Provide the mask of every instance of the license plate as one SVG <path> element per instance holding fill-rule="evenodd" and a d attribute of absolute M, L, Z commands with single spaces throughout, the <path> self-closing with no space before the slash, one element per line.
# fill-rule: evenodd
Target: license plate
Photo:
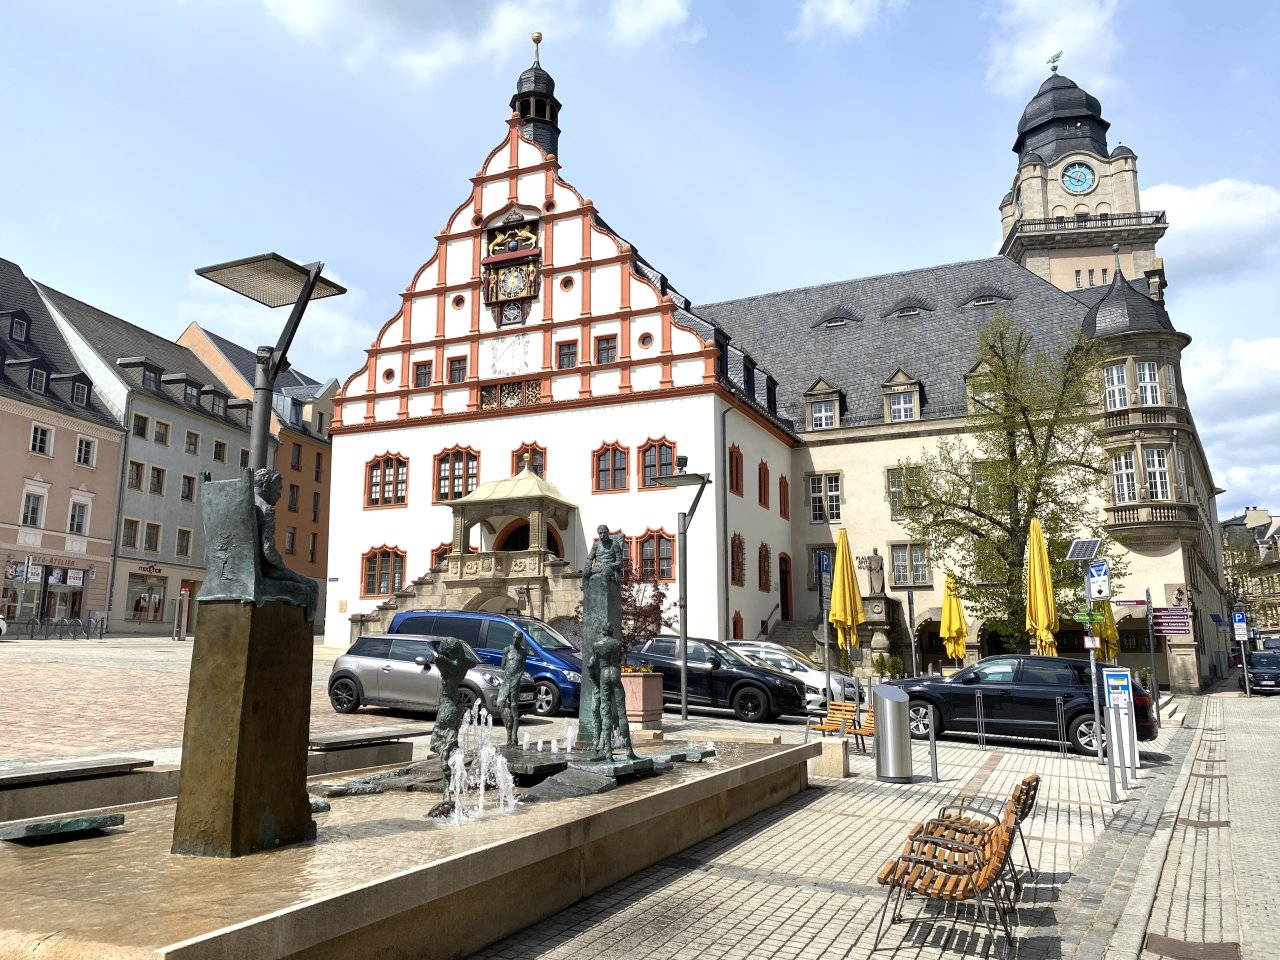
<path fill-rule="evenodd" d="M 527 702 L 534 701 L 536 696 L 536 692 L 530 692 L 526 693 L 522 693 L 519 698 L 521 702 Z"/>
<path fill-rule="evenodd" d="M 1274 686 L 1276 682 L 1275 680 L 1269 680 L 1265 679 L 1259 681 L 1260 685 Z"/>

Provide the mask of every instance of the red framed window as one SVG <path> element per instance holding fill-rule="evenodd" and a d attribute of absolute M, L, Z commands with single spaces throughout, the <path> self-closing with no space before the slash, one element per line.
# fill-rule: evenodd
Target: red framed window
<path fill-rule="evenodd" d="M 535 474 L 545 479 L 546 457 L 546 449 L 535 443 L 525 443 L 512 453 L 512 475 L 520 472 L 524 467 L 524 455 L 529 454 L 529 469 Z"/>
<path fill-rule="evenodd" d="M 610 492 L 629 489 L 628 470 L 628 448 L 615 443 L 604 445 L 593 452 L 593 491 L 598 492 Z"/>
<path fill-rule="evenodd" d="M 596 337 L 595 342 L 595 364 L 607 364 L 614 363 L 617 358 L 617 339 L 615 335 Z"/>
<path fill-rule="evenodd" d="M 779 514 L 782 519 L 790 519 L 789 488 L 789 479 L 784 475 L 779 477 L 778 486 Z"/>
<path fill-rule="evenodd" d="M 736 640 L 742 640 L 744 626 L 743 617 L 739 611 L 735 611 L 732 618 L 732 638 Z"/>
<path fill-rule="evenodd" d="M 768 545 L 761 543 L 758 552 L 758 587 L 761 592 L 771 592 L 772 582 L 771 551 Z"/>
<path fill-rule="evenodd" d="M 430 552 L 430 564 L 432 569 L 438 568 L 452 551 L 452 542 L 444 542 Z"/>
<path fill-rule="evenodd" d="M 397 547 L 384 545 L 362 555 L 362 597 L 389 596 L 403 587 L 406 558 L 405 552 Z"/>
<path fill-rule="evenodd" d="M 729 486 L 730 492 L 739 496 L 743 496 L 743 458 L 740 448 L 735 444 L 730 447 L 728 456 Z"/>
<path fill-rule="evenodd" d="M 734 533 L 731 538 L 731 583 L 735 586 L 745 586 L 745 540 L 740 534 Z"/>
<path fill-rule="evenodd" d="M 432 361 L 416 362 L 413 369 L 414 373 L 414 384 L 415 388 L 424 388 L 430 386 L 432 378 L 433 366 Z"/>
<path fill-rule="evenodd" d="M 365 507 L 404 506 L 407 502 L 408 458 L 388 452 L 366 463 Z"/>
<path fill-rule="evenodd" d="M 668 581 L 674 580 L 674 537 L 663 530 L 649 530 L 637 540 L 641 579 L 651 580 Z"/>
<path fill-rule="evenodd" d="M 434 460 L 436 482 L 435 491 L 435 502 L 443 502 L 461 498 L 475 489 L 478 484 L 478 472 L 479 454 L 468 447 L 454 447 L 437 454 Z"/>
<path fill-rule="evenodd" d="M 760 506 L 767 509 L 770 505 L 770 471 L 767 463 L 762 460 L 758 466 L 758 502 Z"/>
<path fill-rule="evenodd" d="M 673 476 L 675 464 L 675 445 L 664 438 L 657 440 L 650 439 L 640 449 L 640 463 L 641 469 L 640 488 L 658 488 L 657 477 Z"/>
<path fill-rule="evenodd" d="M 557 344 L 557 369 L 572 369 L 578 365 L 578 341 L 564 341 Z"/>

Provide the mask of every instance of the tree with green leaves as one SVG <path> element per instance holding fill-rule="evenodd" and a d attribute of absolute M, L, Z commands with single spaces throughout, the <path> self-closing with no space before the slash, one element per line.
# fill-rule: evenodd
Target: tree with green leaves
<path fill-rule="evenodd" d="M 1000 310 L 979 336 L 975 362 L 968 377 L 971 401 L 964 433 L 942 439 L 918 458 L 899 463 L 903 523 L 910 538 L 925 544 L 933 563 L 952 570 L 969 615 L 987 619 L 987 627 L 1000 635 L 1008 650 L 1025 649 L 1025 576 L 1031 520 L 1039 517 L 1047 540 L 1060 612 L 1078 600 L 1082 582 L 1080 565 L 1063 561 L 1071 540 L 1084 536 L 1102 540 L 1099 556 L 1111 557 L 1113 588 L 1126 572 L 1103 526 L 1101 505 L 1108 500 L 1108 477 L 1099 429 L 1098 403 L 1102 356 L 1097 344 L 1079 333 L 1054 343 L 1036 342 L 1027 329 Z"/>

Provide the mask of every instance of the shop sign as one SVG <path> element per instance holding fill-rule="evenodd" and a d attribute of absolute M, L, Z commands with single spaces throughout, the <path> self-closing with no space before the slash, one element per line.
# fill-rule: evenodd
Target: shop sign
<path fill-rule="evenodd" d="M 159 575 L 163 573 L 163 568 L 153 563 L 149 564 L 142 564 L 137 567 L 138 571 L 145 574 Z"/>
<path fill-rule="evenodd" d="M 68 586 L 82 587 L 84 583 L 84 570 L 68 570 L 66 580 Z"/>
<path fill-rule="evenodd" d="M 27 566 L 27 575 L 26 579 L 28 583 L 41 583 L 44 575 L 43 566 L 38 564 L 32 564 Z"/>

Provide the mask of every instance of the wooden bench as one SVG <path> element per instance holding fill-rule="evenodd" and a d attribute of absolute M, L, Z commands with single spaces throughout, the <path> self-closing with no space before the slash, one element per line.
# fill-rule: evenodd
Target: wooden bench
<path fill-rule="evenodd" d="M 830 701 L 824 718 L 819 723 L 811 723 L 807 729 L 811 732 L 820 732 L 824 737 L 829 733 L 855 737 L 862 752 L 866 753 L 865 738 L 874 735 L 874 708 L 870 706 L 859 716 L 858 704 L 852 701 Z"/>
<path fill-rule="evenodd" d="M 1037 801 L 1040 777 L 1034 774 L 1025 777 L 1013 790 L 1003 809 L 999 814 L 987 809 L 965 804 L 943 806 L 936 817 L 924 824 L 917 824 L 911 836 L 924 835 L 953 837 L 961 840 L 981 835 L 995 828 L 1008 816 L 1013 816 L 1013 827 L 1023 849 L 1029 877 L 1035 875 L 1021 824 L 1030 815 Z M 1011 857 L 1009 867 L 1015 886 L 1020 889 L 1021 883 Z"/>
<path fill-rule="evenodd" d="M 401 727 L 397 728 L 376 729 L 360 733 L 314 734 L 309 735 L 308 748 L 314 751 L 326 751 L 368 746 L 390 743 L 406 739 L 429 735 L 432 731 L 432 727 Z"/>
<path fill-rule="evenodd" d="M 140 758 L 113 757 L 92 760 L 62 761 L 34 764 L 23 764 L 10 767 L 0 767 L 0 789 L 40 783 L 101 777 L 130 772 L 139 768 L 154 766 L 154 761 Z"/>

